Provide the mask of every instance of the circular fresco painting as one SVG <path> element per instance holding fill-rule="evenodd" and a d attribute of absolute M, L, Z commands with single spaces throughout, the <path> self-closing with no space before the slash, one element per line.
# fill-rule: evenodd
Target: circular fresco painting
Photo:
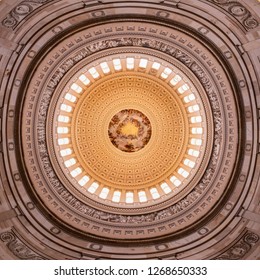
<path fill-rule="evenodd" d="M 124 152 L 136 152 L 145 147 L 149 141 L 151 137 L 151 133 L 152 131 L 150 122 L 148 118 L 144 114 L 137 110 L 131 109 L 126 109 L 121 111 L 114 115 L 109 124 L 108 132 L 110 140 L 113 145 L 120 150 Z"/>

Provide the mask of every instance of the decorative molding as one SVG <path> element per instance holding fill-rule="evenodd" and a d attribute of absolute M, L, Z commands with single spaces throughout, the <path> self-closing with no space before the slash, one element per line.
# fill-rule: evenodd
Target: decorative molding
<path fill-rule="evenodd" d="M 7 14 L 6 18 L 2 21 L 2 25 L 5 27 L 15 29 L 18 24 L 26 17 L 32 12 L 43 5 L 47 3 L 53 1 L 51 0 L 30 0 L 26 1 L 22 1 L 21 3 L 11 10 L 9 14 Z"/>
<path fill-rule="evenodd" d="M 224 9 L 229 13 L 248 31 L 255 28 L 259 26 L 259 23 L 256 18 L 252 15 L 248 9 L 239 2 L 235 1 L 225 0 L 207 0 L 213 3 Z M 15 29 L 18 24 L 33 11 L 45 4 L 53 0 L 29 0 L 22 2 L 10 11 L 10 12 L 2 22 L 2 25 L 5 27 Z M 98 11 L 92 13 L 93 17 L 99 17 L 105 15 L 104 11 Z M 169 13 L 162 11 L 158 11 L 156 16 L 163 17 L 168 17 Z"/>
<path fill-rule="evenodd" d="M 227 11 L 230 14 L 243 26 L 246 31 L 248 31 L 256 28 L 260 25 L 258 21 L 245 6 L 242 5 L 241 1 L 220 0 L 208 0 L 208 1 L 213 3 Z"/>
<path fill-rule="evenodd" d="M 234 245 L 224 253 L 217 257 L 216 260 L 238 260 L 243 259 L 243 258 L 251 249 L 254 246 L 259 242 L 259 235 L 249 231 L 247 231 L 235 245 Z"/>
<path fill-rule="evenodd" d="M 32 250 L 19 239 L 16 234 L 12 231 L 8 231 L 0 234 L 0 240 L 4 242 L 11 252 L 18 258 L 22 260 L 43 260 L 47 258 L 45 258 L 36 253 Z"/>
<path fill-rule="evenodd" d="M 189 227 L 194 220 L 198 221 L 206 213 L 213 203 L 217 204 L 221 195 L 225 190 L 225 183 L 230 176 L 237 148 L 235 144 L 237 128 L 234 100 L 229 82 L 225 77 L 222 67 L 204 47 L 177 29 L 162 33 L 158 28 L 158 36 L 152 32 L 160 26 L 151 23 L 140 23 L 122 24 L 115 23 L 105 25 L 98 29 L 96 27 L 90 28 L 67 39 L 50 54 L 46 54 L 42 64 L 38 68 L 28 91 L 24 106 L 23 139 L 26 164 L 39 198 L 46 202 L 50 211 L 56 214 L 63 221 L 78 230 L 96 235 L 122 239 L 126 237 L 132 239 L 154 236 L 177 232 L 179 228 Z M 207 105 L 210 106 L 211 115 L 209 121 L 215 123 L 211 127 L 215 135 L 210 151 L 211 160 L 206 168 L 201 168 L 202 179 L 193 184 L 188 193 L 182 193 L 177 199 L 173 197 L 165 201 L 146 206 L 135 205 L 128 210 L 106 203 L 100 203 L 87 194 L 81 195 L 71 182 L 67 180 L 56 162 L 57 158 L 50 157 L 54 150 L 51 142 L 53 138 L 46 136 L 46 129 L 52 127 L 51 120 L 53 120 L 53 106 L 67 80 L 77 72 L 79 68 L 92 62 L 97 57 L 112 56 L 123 54 L 125 50 L 146 55 L 153 55 L 175 65 L 187 75 L 191 77 L 196 88 L 200 89 Z M 117 34 L 116 30 L 120 27 L 123 34 L 119 33 L 116 37 L 105 34 L 108 26 Z M 129 28 L 134 26 L 136 31 L 130 33 Z M 138 30 L 140 26 L 151 34 Z M 224 124 L 227 133 L 223 134 Z M 100 34 L 97 39 L 95 33 Z M 219 98 L 222 94 L 225 98 Z"/>

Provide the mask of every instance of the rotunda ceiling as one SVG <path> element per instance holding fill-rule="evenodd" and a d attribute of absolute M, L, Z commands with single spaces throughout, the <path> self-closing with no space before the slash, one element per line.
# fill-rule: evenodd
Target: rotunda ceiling
<path fill-rule="evenodd" d="M 5 119 L 3 126 L 8 184 L 14 196 L 10 203 L 19 202 L 19 207 L 31 226 L 34 238 L 45 235 L 59 250 L 68 246 L 67 253 L 54 253 L 51 247 L 45 258 L 79 258 L 79 252 L 88 258 L 178 258 L 220 258 L 238 251 L 223 249 L 231 246 L 230 234 L 234 228 L 240 245 L 245 243 L 248 249 L 241 258 L 258 242 L 259 225 L 255 224 L 250 213 L 255 211 L 259 182 L 256 168 L 258 140 L 255 131 L 257 127 L 257 74 L 253 69 L 254 46 L 247 40 L 256 36 L 258 17 L 242 3 L 243 11 L 228 1 L 195 1 L 194 6 L 187 1 L 150 1 L 117 1 L 113 4 L 109 2 L 90 5 L 85 1 L 60 1 L 62 8 L 59 13 L 51 1 L 23 1 L 1 21 L 7 37 L 23 46 L 10 68 L 11 73 L 7 79 Z M 23 231 L 23 222 L 19 219 L 10 232 L 3 232 L 3 242 L 9 243 L 18 230 Z M 41 15 L 41 10 L 47 13 L 43 28 L 36 25 L 30 29 L 35 19 Z M 250 57 L 246 63 L 241 57 L 242 41 Z M 230 13 L 230 18 L 225 16 L 224 9 Z M 245 215 L 241 209 L 251 209 Z M 9 240 L 4 238 L 7 234 L 13 237 Z M 127 255 L 124 248 L 132 248 Z M 224 22 L 217 22 L 220 16 Z"/>
<path fill-rule="evenodd" d="M 161 235 L 160 231 L 143 230 L 143 221 L 156 228 L 163 221 L 166 235 L 187 227 L 203 216 L 212 206 L 194 215 L 193 204 L 201 200 L 210 188 L 216 195 L 211 198 L 213 206 L 226 190 L 225 184 L 218 185 L 216 178 L 228 181 L 236 164 L 238 129 L 236 103 L 231 85 L 218 62 L 203 45 L 179 28 L 175 32 L 185 40 L 200 46 L 220 74 L 220 80 L 215 80 L 211 77 L 215 70 L 203 67 L 197 60 L 197 51 L 179 48 L 173 42 L 167 43 L 167 38 L 160 38 L 160 43 L 152 38 L 153 31 L 144 36 L 139 26 L 151 30 L 159 27 L 155 22 L 147 20 L 146 22 L 129 20 L 128 24 L 133 26 L 126 37 L 124 32 L 116 32 L 116 37 L 110 38 L 106 36 L 97 42 L 90 37 L 85 36 L 85 28 L 62 40 L 52 51 L 45 55 L 38 70 L 44 69 L 49 60 L 53 60 L 53 53 L 62 49 L 64 45 L 77 38 L 81 38 L 80 44 L 68 53 L 63 53 L 65 60 L 58 56 L 51 69 L 44 74 L 35 72 L 33 76 L 42 75 L 46 81 L 35 93 L 33 102 L 30 94 L 25 97 L 24 108 L 31 108 L 31 114 L 23 112 L 22 139 L 24 152 L 40 159 L 32 168 L 30 158 L 25 158 L 25 164 L 31 177 L 36 167 L 39 177 L 39 184 L 45 187 L 46 193 L 36 188 L 36 192 L 47 205 L 50 196 L 56 202 L 47 208 L 61 219 L 68 215 L 74 218 L 67 222 L 85 233 L 103 236 L 103 230 L 109 231 L 107 236 L 115 236 L 119 239 L 125 239 L 121 226 L 127 221 L 136 230 L 128 238 L 136 241 L 138 231 L 143 232 L 146 239 Z M 108 134 L 110 120 L 119 112 L 127 109 L 134 109 L 145 115 L 150 120 L 152 131 L 151 138 L 147 146 L 135 153 L 126 153 L 118 149 L 112 144 Z M 94 25 L 87 28 L 88 32 L 102 32 L 108 28 L 117 29 L 117 24 L 127 24 L 122 20 L 110 21 L 98 26 Z M 181 218 L 183 222 L 171 226 L 173 217 L 193 215 L 193 219 Z M 84 231 L 85 220 L 101 229 L 97 233 L 93 226 Z M 27 144 L 32 132 L 36 137 L 31 146 Z M 224 89 L 229 98 L 222 100 L 221 93 Z M 161 27 L 166 32 L 172 32 L 170 25 Z M 224 163 L 229 167 L 223 170 L 222 158 L 228 159 Z M 79 223 L 70 222 L 79 218 Z M 227 111 L 230 117 L 226 118 Z M 60 212 L 60 207 L 65 210 Z"/>

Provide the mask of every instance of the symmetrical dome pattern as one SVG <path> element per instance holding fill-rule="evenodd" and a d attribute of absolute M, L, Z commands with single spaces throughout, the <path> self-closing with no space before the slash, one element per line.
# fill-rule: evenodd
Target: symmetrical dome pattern
<path fill-rule="evenodd" d="M 198 169 L 204 154 L 206 146 L 212 146 L 207 136 L 213 133 L 207 127 L 207 120 L 211 119 L 211 113 L 209 108 L 207 118 L 202 100 L 196 88 L 181 71 L 170 65 L 164 66 L 165 62 L 159 60 L 150 62 L 147 56 L 138 59 L 134 53 L 129 57 L 108 59 L 95 67 L 91 65 L 84 69 L 84 74 L 80 69 L 76 82 L 69 82 L 55 109 L 54 117 L 57 121 L 54 131 L 54 136 L 53 150 L 58 143 L 57 157 L 64 162 L 61 168 L 65 168 L 65 172 L 73 184 L 77 181 L 80 190 L 91 197 L 117 203 L 128 206 L 133 203 L 156 203 L 157 198 L 161 200 L 177 193 L 187 185 Z M 147 125 L 142 127 L 144 142 L 135 147 L 133 144 L 128 147 L 118 139 L 118 133 L 122 137 L 120 129 L 130 129 L 125 114 L 131 116 L 130 109 L 136 121 L 146 120 Z M 111 126 L 111 121 L 115 122 L 118 117 L 118 127 Z M 121 152 L 131 152 L 131 148 L 140 152 L 131 154 Z M 137 125 L 132 125 L 132 129 L 137 133 Z M 148 144 L 143 151 L 139 149 Z"/>
<path fill-rule="evenodd" d="M 260 258 L 259 193 L 259 72 L 259 3 L 252 1 L 205 0 L 137 1 L 110 0 L 100 1 L 49 1 L 27 0 L 14 3 L 0 2 L 1 11 L 0 22 L 1 103 L 0 190 L 0 258 L 37 259 L 254 259 Z"/>

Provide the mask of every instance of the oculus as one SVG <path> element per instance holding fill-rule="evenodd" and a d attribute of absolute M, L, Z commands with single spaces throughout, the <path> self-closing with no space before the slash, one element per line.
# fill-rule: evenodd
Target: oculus
<path fill-rule="evenodd" d="M 122 110 L 115 115 L 114 115 L 109 124 L 108 132 L 110 140 L 113 145 L 120 150 L 124 152 L 136 152 L 145 147 L 150 140 L 152 131 L 150 122 L 148 118 L 141 112 L 137 110 L 131 109 Z"/>

